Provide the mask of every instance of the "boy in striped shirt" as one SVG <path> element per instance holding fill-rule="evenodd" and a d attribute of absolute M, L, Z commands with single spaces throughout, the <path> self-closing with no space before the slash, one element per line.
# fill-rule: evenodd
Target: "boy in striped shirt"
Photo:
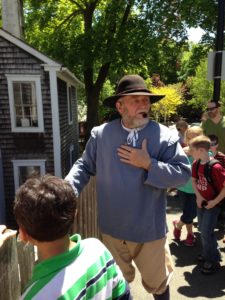
<path fill-rule="evenodd" d="M 132 300 L 130 292 L 120 270 L 116 264 L 111 254 L 103 244 L 99 240 L 92 238 L 82 240 L 78 234 L 73 235 L 70 239 L 69 234 L 73 223 L 76 211 L 76 199 L 72 188 L 68 182 L 55 176 L 47 175 L 39 178 L 32 178 L 27 180 L 17 191 L 14 205 L 14 213 L 18 224 L 21 239 L 36 245 L 42 261 L 34 267 L 32 278 L 20 299 L 28 300 L 33 299 L 37 300 L 74 299 L 89 299 L 100 300 L 107 299 Z"/>

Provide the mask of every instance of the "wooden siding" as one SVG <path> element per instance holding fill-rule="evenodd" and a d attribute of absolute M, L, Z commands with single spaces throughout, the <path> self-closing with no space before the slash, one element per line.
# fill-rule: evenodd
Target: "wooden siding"
<path fill-rule="evenodd" d="M 62 175 L 63 179 L 66 176 L 70 169 L 70 152 L 69 154 L 70 145 L 72 144 L 74 145 L 75 159 L 79 158 L 78 157 L 78 132 L 77 109 L 77 105 L 74 93 L 73 91 L 72 96 L 72 110 L 73 120 L 72 124 L 69 124 L 68 119 L 68 108 L 67 91 L 68 93 L 67 87 L 67 83 L 64 81 L 58 78 L 57 83 L 58 81 L 58 86 L 59 108 L 60 131 L 61 141 L 61 157 Z"/>
<path fill-rule="evenodd" d="M 13 227 L 15 225 L 12 213 L 12 205 L 14 198 L 14 187 L 13 168 L 12 159 L 46 159 L 46 172 L 50 173 L 54 173 L 53 145 L 52 136 L 52 122 L 51 107 L 49 83 L 49 74 L 43 70 L 42 62 L 28 53 L 27 53 L 13 44 L 0 37 L 0 147 L 2 154 L 4 181 L 6 208 L 6 216 L 7 224 Z M 41 75 L 42 96 L 44 120 L 44 133 L 12 133 L 11 130 L 10 116 L 7 81 L 5 74 L 24 74 Z"/>

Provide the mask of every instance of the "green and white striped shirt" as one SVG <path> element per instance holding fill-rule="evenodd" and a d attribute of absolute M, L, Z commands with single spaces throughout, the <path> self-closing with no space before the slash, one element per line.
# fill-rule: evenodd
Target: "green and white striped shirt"
<path fill-rule="evenodd" d="M 92 238 L 81 240 L 80 235 L 75 235 L 70 238 L 77 244 L 74 247 L 66 252 L 43 261 L 34 267 L 33 275 L 30 283 L 21 299 L 26 300 L 51 300 L 56 299 L 77 300 L 92 299 L 96 300 L 111 299 L 116 299 L 126 292 L 126 283 L 120 270 L 116 264 L 111 254 L 103 244 L 99 240 Z"/>

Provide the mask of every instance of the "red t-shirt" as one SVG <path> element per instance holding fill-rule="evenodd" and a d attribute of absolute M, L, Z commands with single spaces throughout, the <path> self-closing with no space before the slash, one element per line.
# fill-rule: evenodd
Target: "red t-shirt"
<path fill-rule="evenodd" d="M 225 167 L 225 154 L 224 154 L 221 152 L 217 152 L 217 154 L 213 157 L 216 159 L 220 162 L 224 169 Z"/>
<path fill-rule="evenodd" d="M 210 184 L 208 182 L 204 175 L 204 172 L 205 164 L 199 164 L 198 172 L 198 176 L 196 173 L 196 161 L 194 161 L 192 168 L 192 177 L 197 179 L 196 185 L 197 189 L 203 198 L 208 201 L 214 199 L 218 194 L 221 190 L 225 184 L 225 170 L 219 163 L 212 166 L 211 175 L 213 182 L 213 186 Z"/>

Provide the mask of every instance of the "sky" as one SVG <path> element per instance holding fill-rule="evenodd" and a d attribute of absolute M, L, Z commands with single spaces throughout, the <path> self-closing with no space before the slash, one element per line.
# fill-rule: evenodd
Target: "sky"
<path fill-rule="evenodd" d="M 201 37 L 204 32 L 201 28 L 197 27 L 199 28 L 191 28 L 187 30 L 188 32 L 189 41 L 191 41 L 195 43 L 198 43 L 200 41 Z"/>

